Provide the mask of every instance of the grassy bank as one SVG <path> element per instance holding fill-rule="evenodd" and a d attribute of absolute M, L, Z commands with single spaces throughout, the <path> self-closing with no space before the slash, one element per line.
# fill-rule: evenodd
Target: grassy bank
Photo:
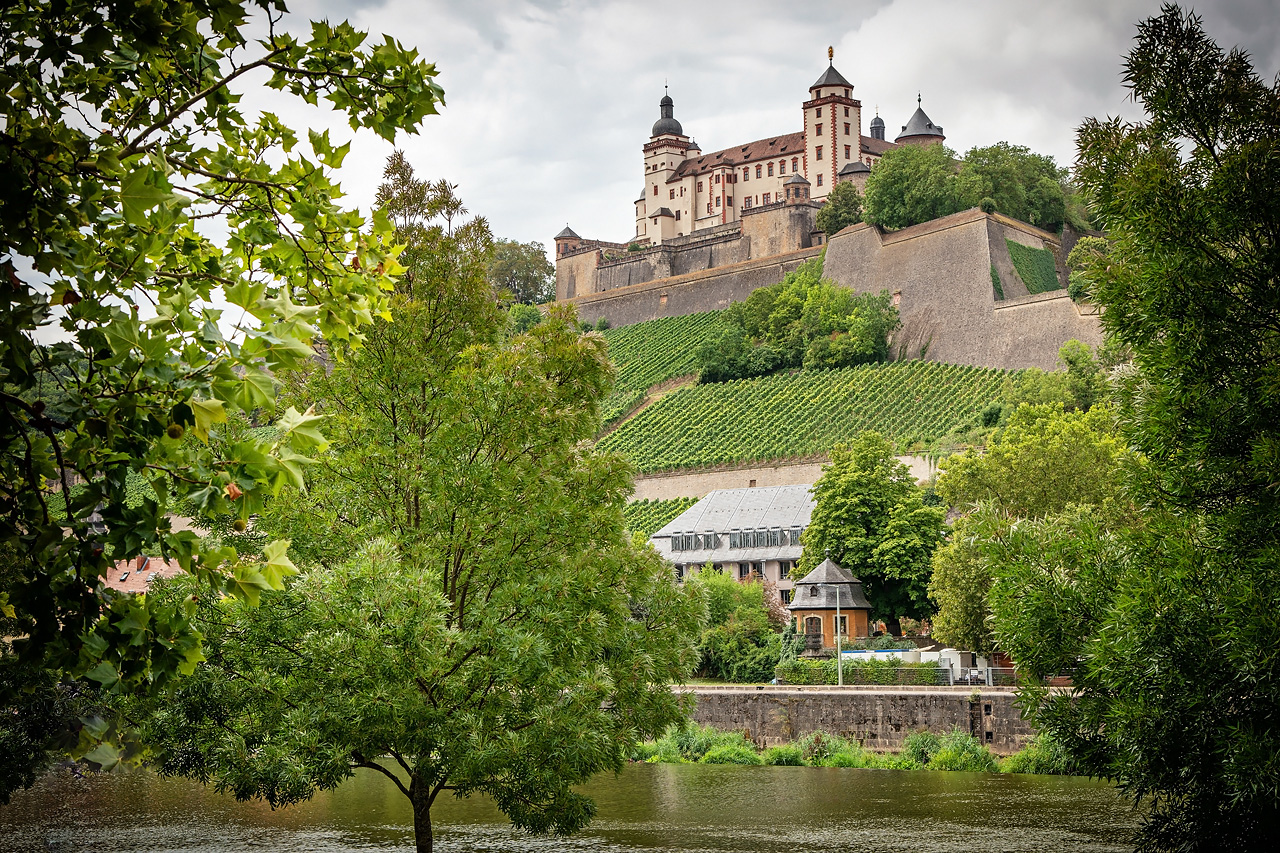
<path fill-rule="evenodd" d="M 909 734 L 900 753 L 879 753 L 866 750 L 855 741 L 823 732 L 813 733 L 793 743 L 773 746 L 760 752 L 741 732 L 723 732 L 710 727 L 691 724 L 681 728 L 672 727 L 660 739 L 640 745 L 632 754 L 632 760 L 656 763 L 686 763 L 867 768 L 874 769 L 911 769 L 1071 775 L 1074 769 L 1057 743 L 1042 734 L 1022 750 L 1000 760 L 975 738 L 957 729 L 941 736 L 927 731 Z"/>

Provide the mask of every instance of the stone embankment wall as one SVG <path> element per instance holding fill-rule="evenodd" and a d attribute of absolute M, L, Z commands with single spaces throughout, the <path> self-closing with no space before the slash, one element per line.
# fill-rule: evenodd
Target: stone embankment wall
<path fill-rule="evenodd" d="M 1012 690 L 985 688 L 900 688 L 768 686 L 762 687 L 680 687 L 697 698 L 693 721 L 725 731 L 741 731 L 759 747 L 791 742 L 817 730 L 855 739 L 867 749 L 878 751 L 899 751 L 906 736 L 918 730 L 942 734 L 958 728 L 975 736 L 997 755 L 1009 755 L 1024 747 L 1036 732 L 1019 714 Z"/>
<path fill-rule="evenodd" d="M 766 464 L 750 466 L 720 466 L 713 469 L 636 475 L 633 500 L 663 500 L 678 497 L 702 497 L 717 489 L 764 487 L 787 485 L 812 485 L 821 475 L 824 462 L 818 461 Z M 905 464 L 919 484 L 927 482 L 936 475 L 936 461 L 926 456 L 907 455 L 896 457 Z"/>

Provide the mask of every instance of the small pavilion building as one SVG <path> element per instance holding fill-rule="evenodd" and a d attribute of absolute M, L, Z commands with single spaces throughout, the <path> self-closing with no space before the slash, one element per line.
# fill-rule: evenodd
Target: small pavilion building
<path fill-rule="evenodd" d="M 837 631 L 844 638 L 869 636 L 869 618 L 871 606 L 865 596 L 861 581 L 828 557 L 796 584 L 788 609 L 794 618 L 797 632 L 806 635 L 806 649 L 835 647 Z M 839 612 L 839 624 L 837 624 L 837 603 Z"/>

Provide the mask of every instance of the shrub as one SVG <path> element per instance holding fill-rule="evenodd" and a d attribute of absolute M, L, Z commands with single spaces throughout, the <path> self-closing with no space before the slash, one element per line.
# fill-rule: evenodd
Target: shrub
<path fill-rule="evenodd" d="M 992 263 L 990 269 L 991 278 L 995 300 L 999 301 L 1003 301 L 1005 297 L 1000 277 L 994 263 Z"/>
<path fill-rule="evenodd" d="M 758 765 L 762 763 L 761 758 L 750 745 L 744 743 L 740 744 L 720 744 L 707 751 L 701 760 L 702 764 L 712 764 Z"/>
<path fill-rule="evenodd" d="M 866 752 L 860 749 L 842 749 L 832 754 L 821 762 L 821 766 L 831 767 L 864 768 L 874 763 Z"/>
<path fill-rule="evenodd" d="M 768 747 L 761 756 L 761 764 L 777 766 L 805 766 L 803 751 L 796 745 L 790 744 Z"/>
<path fill-rule="evenodd" d="M 925 731 L 919 731 L 908 735 L 904 740 L 901 758 L 913 767 L 920 768 L 926 766 L 938 751 L 941 745 L 941 739 L 936 733 Z"/>
<path fill-rule="evenodd" d="M 985 213 L 991 214 L 996 213 L 998 208 L 996 200 L 987 195 L 979 201 L 978 207 Z"/>
<path fill-rule="evenodd" d="M 1077 773 L 1078 769 L 1060 742 L 1047 733 L 1040 733 L 1025 748 L 1001 761 L 1000 772 L 1051 775 L 1071 775 Z"/>
<path fill-rule="evenodd" d="M 998 769 L 994 756 L 977 739 L 958 729 L 954 729 L 940 738 L 938 749 L 926 765 L 927 769 L 934 770 L 974 772 L 993 772 Z"/>

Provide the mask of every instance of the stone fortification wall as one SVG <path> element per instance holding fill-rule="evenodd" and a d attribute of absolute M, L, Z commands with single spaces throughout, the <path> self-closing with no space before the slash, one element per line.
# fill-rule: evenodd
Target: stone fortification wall
<path fill-rule="evenodd" d="M 737 263 L 728 266 L 621 287 L 608 291 L 577 296 L 571 300 L 576 306 L 581 319 L 592 323 L 604 316 L 615 327 L 663 317 L 680 316 L 704 311 L 724 309 L 732 302 L 744 301 L 755 289 L 777 283 L 789 272 L 819 253 L 820 249 L 805 249 L 796 252 Z"/>
<path fill-rule="evenodd" d="M 1024 747 L 1036 732 L 1022 717 L 1015 705 L 1013 691 L 987 688 L 976 691 L 971 688 L 932 688 L 710 687 L 683 688 L 697 697 L 693 721 L 725 731 L 743 731 L 759 748 L 793 741 L 818 730 L 855 739 L 868 749 L 879 751 L 900 751 L 906 735 L 923 730 L 943 734 L 955 728 L 972 733 L 996 755 L 1009 755 Z"/>
<path fill-rule="evenodd" d="M 1031 296 L 1011 264 L 1006 239 L 1061 254 L 1056 238 L 1029 225 L 974 209 L 888 234 L 868 224 L 853 225 L 833 237 L 828 246 L 823 273 L 840 284 L 862 292 L 891 291 L 899 303 L 903 326 L 894 339 L 895 358 L 925 358 L 943 362 L 1005 368 L 1037 367 L 1048 370 L 1057 367 L 1057 349 L 1072 337 L 1094 346 L 1102 341 L 1096 316 L 1081 313 L 1063 290 Z M 1005 299 L 996 301 L 990 274 L 993 263 L 1000 276 Z"/>
<path fill-rule="evenodd" d="M 622 244 L 587 241 L 556 260 L 556 299 L 564 300 L 617 290 L 657 280 L 706 272 L 756 259 L 768 258 L 812 247 L 817 204 L 804 202 L 772 205 L 743 212 L 741 220 L 726 223 L 665 241 L 661 244 L 630 251 Z"/>
<path fill-rule="evenodd" d="M 892 233 L 864 223 L 848 227 L 829 240 L 823 274 L 840 284 L 862 292 L 891 291 L 897 301 L 904 327 L 894 336 L 894 358 L 917 358 L 990 367 L 1056 369 L 1059 346 L 1073 337 L 1096 347 L 1102 340 L 1097 314 L 1080 308 L 1067 297 L 1061 247 L 1055 236 L 1015 220 L 973 209 Z M 821 251 L 820 246 L 764 257 L 759 250 L 794 239 L 813 209 L 802 204 L 750 215 L 699 242 L 703 232 L 682 239 L 686 243 L 646 250 L 642 259 L 596 267 L 605 251 L 569 256 L 557 265 L 558 293 L 572 295 L 582 319 L 593 322 L 603 317 L 615 326 L 715 309 L 746 299 L 753 290 L 779 282 L 785 274 Z M 1006 240 L 1053 251 L 1064 289 L 1032 296 L 1012 265 Z M 645 269 L 664 252 L 672 253 L 672 273 L 644 281 Z M 599 292 L 586 292 L 573 283 L 599 279 L 609 287 Z M 1004 300 L 996 300 L 990 276 L 993 265 L 1001 278 Z M 744 251 L 751 260 L 717 264 Z M 674 269 L 704 267 L 677 275 Z M 734 238 L 728 228 L 742 229 Z"/>
<path fill-rule="evenodd" d="M 787 485 L 812 485 L 822 475 L 823 460 L 748 466 L 725 466 L 710 470 L 669 472 L 636 476 L 633 500 L 664 500 L 679 497 L 702 497 L 717 489 L 764 487 Z M 907 455 L 896 457 L 906 464 L 917 482 L 925 483 L 936 475 L 936 463 L 931 457 Z"/>

